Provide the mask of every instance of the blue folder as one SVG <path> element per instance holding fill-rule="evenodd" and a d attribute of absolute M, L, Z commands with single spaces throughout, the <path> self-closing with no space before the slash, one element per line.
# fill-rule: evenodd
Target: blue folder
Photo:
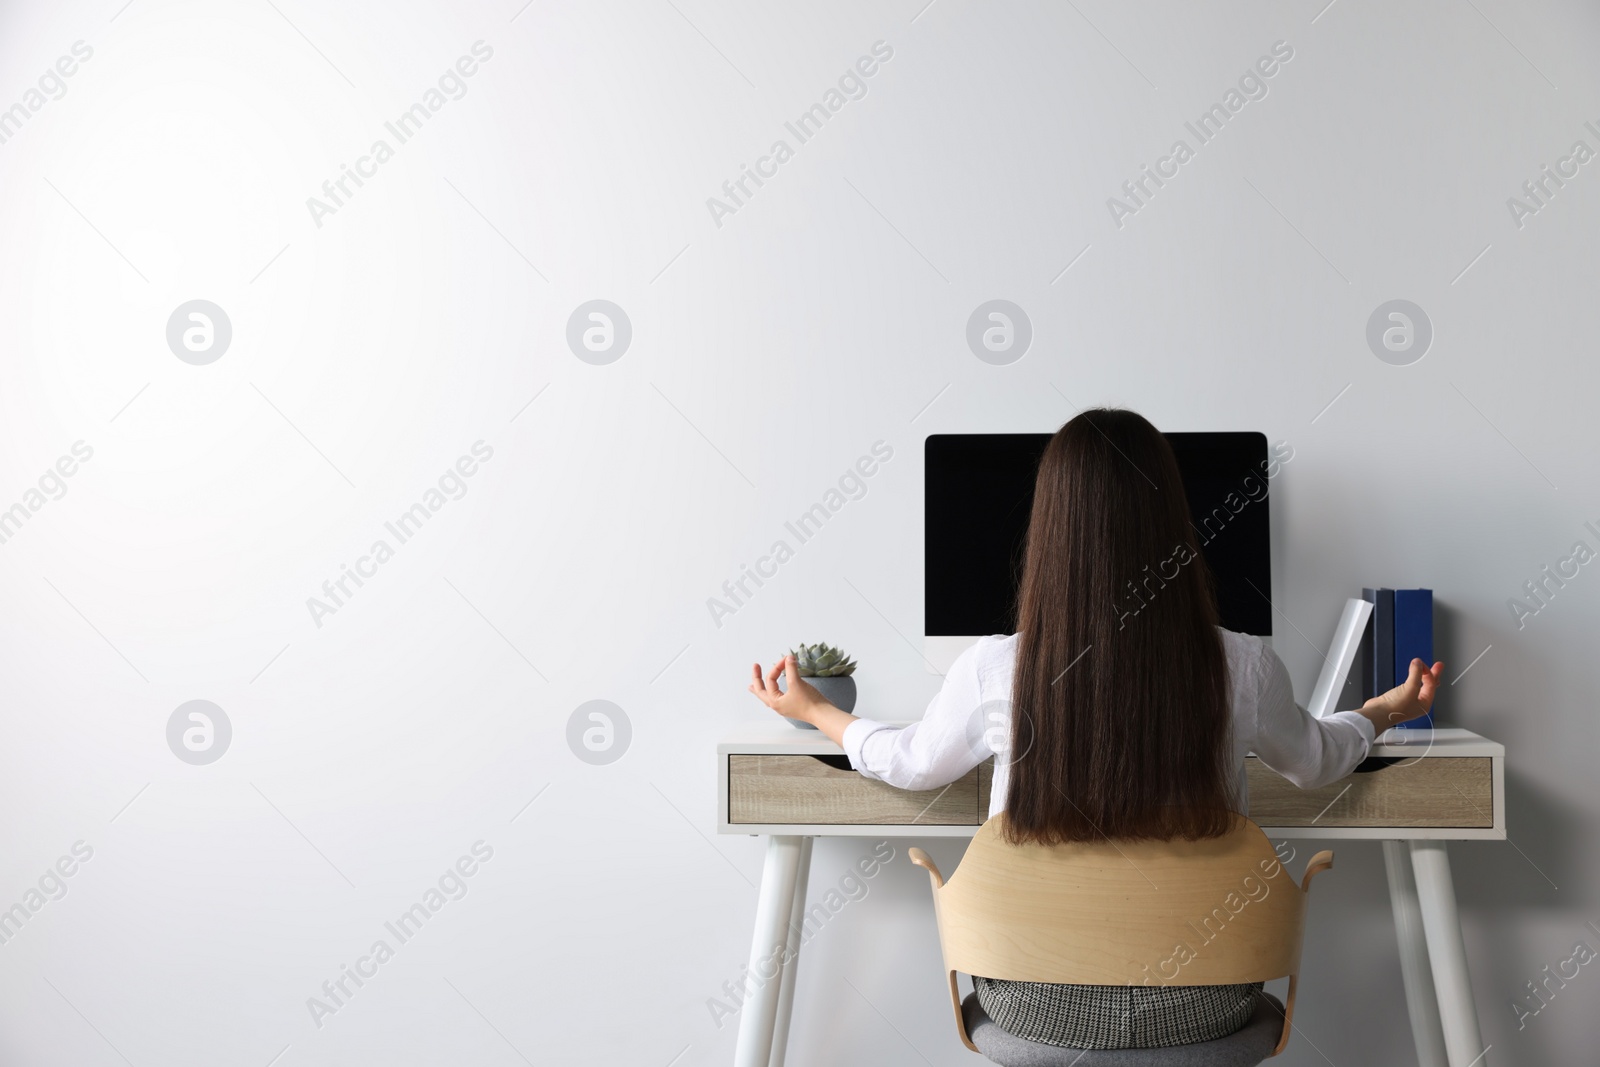
<path fill-rule="evenodd" d="M 1396 589 L 1393 593 L 1393 686 L 1402 684 L 1407 680 L 1411 659 L 1418 658 L 1431 667 L 1433 660 L 1433 597 L 1431 589 Z M 1417 729 L 1434 729 L 1434 719 L 1431 711 L 1428 715 L 1400 724 L 1400 728 Z"/>

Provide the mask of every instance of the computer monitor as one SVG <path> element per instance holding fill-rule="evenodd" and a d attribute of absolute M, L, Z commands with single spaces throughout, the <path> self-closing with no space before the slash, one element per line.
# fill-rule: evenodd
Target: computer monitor
<path fill-rule="evenodd" d="M 930 435 L 925 442 L 925 643 L 929 665 L 943 672 L 979 635 L 1013 633 L 1016 593 L 1038 462 L 1052 433 Z M 1215 579 L 1221 622 L 1228 629 L 1270 638 L 1272 626 L 1267 447 L 1265 435 L 1255 432 L 1193 432 L 1165 434 L 1177 457 L 1198 542 Z"/>

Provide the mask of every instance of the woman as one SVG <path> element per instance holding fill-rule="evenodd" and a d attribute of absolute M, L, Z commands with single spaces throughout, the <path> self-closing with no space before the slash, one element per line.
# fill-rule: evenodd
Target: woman
<path fill-rule="evenodd" d="M 1226 833 L 1232 812 L 1247 812 L 1246 753 L 1305 789 L 1345 777 L 1367 754 L 1377 732 L 1427 712 L 1444 665 L 1412 661 L 1407 682 L 1361 707 L 1316 719 L 1296 705 L 1286 668 L 1262 639 L 1220 629 L 1210 576 L 1195 540 L 1176 459 L 1162 434 L 1134 412 L 1102 409 L 1080 413 L 1053 437 L 1041 458 L 1027 538 L 1015 636 L 983 638 L 957 660 L 921 721 L 899 729 L 838 710 L 799 677 L 791 656 L 763 676 L 756 664 L 750 690 L 778 713 L 810 723 L 843 747 L 858 772 L 905 789 L 938 789 L 995 756 L 990 815 L 1005 809 L 1011 839 L 1051 843 L 1114 839 L 1202 839 Z M 1259 986 L 1079 986 L 1005 982 L 975 976 L 976 997 L 995 1024 L 1021 1037 L 1071 1048 L 1163 1047 L 1215 1039 L 1239 1030 L 1251 1016 Z"/>

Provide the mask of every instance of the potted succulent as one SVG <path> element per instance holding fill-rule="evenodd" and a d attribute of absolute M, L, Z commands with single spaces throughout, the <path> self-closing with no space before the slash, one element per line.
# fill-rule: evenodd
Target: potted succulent
<path fill-rule="evenodd" d="M 842 651 L 823 643 L 812 645 L 801 644 L 797 649 L 791 649 L 790 654 L 796 657 L 799 675 L 820 692 L 823 697 L 841 710 L 851 713 L 856 703 L 857 691 L 853 675 L 857 663 Z M 803 729 L 816 729 L 811 724 L 791 719 L 791 725 Z M 786 678 L 780 674 L 779 681 L 780 690 L 786 691 Z"/>

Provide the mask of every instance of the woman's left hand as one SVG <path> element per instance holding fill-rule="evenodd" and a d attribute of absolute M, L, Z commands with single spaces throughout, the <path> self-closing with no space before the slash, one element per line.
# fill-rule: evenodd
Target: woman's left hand
<path fill-rule="evenodd" d="M 814 724 L 813 718 L 818 710 L 834 707 L 817 689 L 800 677 L 796 657 L 788 655 L 771 668 L 770 672 L 764 678 L 759 663 L 752 664 L 752 680 L 748 690 L 769 707 L 783 716 Z M 779 689 L 778 679 L 782 674 L 787 692 Z"/>

